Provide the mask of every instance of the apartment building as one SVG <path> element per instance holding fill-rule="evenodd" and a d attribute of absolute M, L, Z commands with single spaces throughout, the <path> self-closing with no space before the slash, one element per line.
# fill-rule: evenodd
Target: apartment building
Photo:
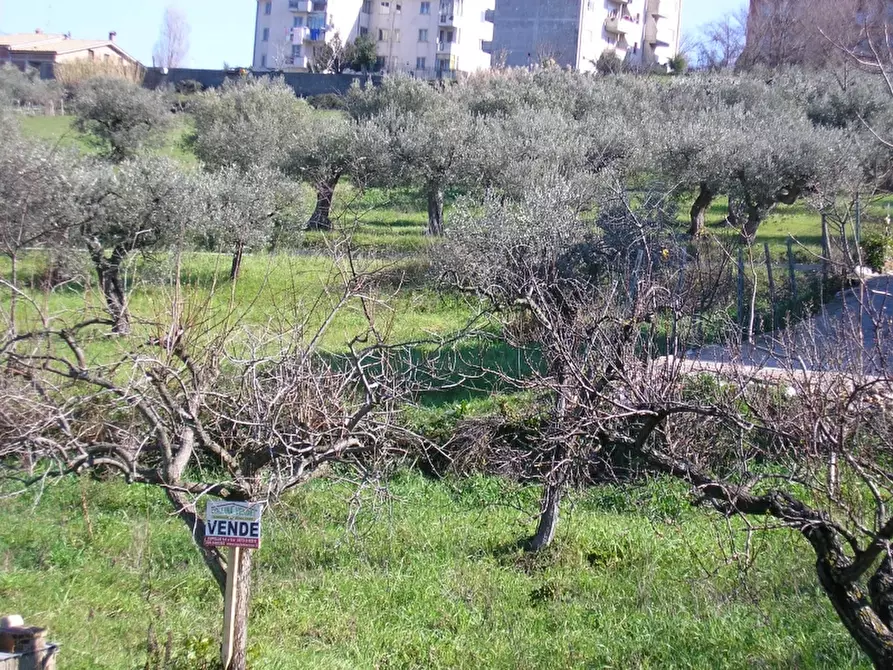
<path fill-rule="evenodd" d="M 379 67 L 386 72 L 405 71 L 424 78 L 452 77 L 458 72 L 473 72 L 490 67 L 490 54 L 485 50 L 492 41 L 494 0 L 260 0 L 258 4 L 253 65 L 256 70 L 305 71 L 311 66 L 319 49 L 337 35 L 343 44 L 368 34 L 377 44 Z"/>
<path fill-rule="evenodd" d="M 639 66 L 664 65 L 678 53 L 681 24 L 681 0 L 552 0 L 545 2 L 538 0 L 496 0 L 494 37 L 491 49 L 493 63 L 516 67 L 531 66 L 551 60 L 560 65 L 584 71 L 594 70 L 596 61 L 608 49 L 622 59 L 628 58 Z"/>

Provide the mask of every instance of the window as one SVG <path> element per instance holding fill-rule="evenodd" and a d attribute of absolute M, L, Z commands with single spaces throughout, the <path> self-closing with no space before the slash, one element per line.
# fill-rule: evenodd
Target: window
<path fill-rule="evenodd" d="M 396 4 L 395 6 L 395 10 L 397 14 L 400 14 L 402 10 L 402 8 L 401 4 Z"/>
<path fill-rule="evenodd" d="M 262 41 L 266 42 L 269 41 L 270 28 L 264 28 L 263 30 L 262 37 Z"/>
<path fill-rule="evenodd" d="M 302 55 L 302 45 L 298 44 L 296 44 L 292 46 L 292 54 L 293 58 L 300 58 Z"/>
<path fill-rule="evenodd" d="M 380 3 L 380 13 L 383 14 L 389 14 L 390 12 L 390 2 L 384 1 Z"/>
<path fill-rule="evenodd" d="M 378 40 L 381 41 L 387 41 L 389 38 L 389 31 L 386 29 L 379 29 L 378 34 Z"/>
<path fill-rule="evenodd" d="M 400 30 L 396 28 L 393 32 L 393 42 L 398 43 L 400 42 Z"/>
<path fill-rule="evenodd" d="M 385 61 L 386 63 L 385 57 L 381 56 L 380 56 L 376 58 L 375 70 L 382 70 L 385 66 Z"/>
<path fill-rule="evenodd" d="M 303 27 L 304 25 L 304 17 L 302 16 L 295 16 L 293 19 L 293 27 Z"/>
<path fill-rule="evenodd" d="M 368 28 L 366 27 L 360 27 L 359 30 L 359 35 L 364 36 L 368 35 Z"/>
<path fill-rule="evenodd" d="M 426 69 L 426 58 L 424 57 L 417 57 L 416 64 L 416 70 L 422 70 Z"/>
<path fill-rule="evenodd" d="M 266 55 L 262 55 L 261 60 L 261 67 L 262 69 L 266 69 L 267 65 L 267 60 Z"/>
<path fill-rule="evenodd" d="M 426 29 L 419 29 L 418 34 L 418 41 L 421 42 L 428 42 L 428 30 Z"/>
<path fill-rule="evenodd" d="M 367 14 L 371 14 L 371 0 L 363 0 L 362 6 L 360 11 Z"/>
<path fill-rule="evenodd" d="M 272 2 L 266 2 L 264 6 L 264 14 L 266 15 L 270 15 L 272 10 Z"/>
<path fill-rule="evenodd" d="M 421 2 L 420 7 L 420 14 L 425 15 L 429 15 L 430 13 L 431 3 L 429 2 Z"/>

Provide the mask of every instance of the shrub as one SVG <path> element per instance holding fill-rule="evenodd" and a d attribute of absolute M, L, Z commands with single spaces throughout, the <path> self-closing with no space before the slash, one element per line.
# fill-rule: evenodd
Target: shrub
<path fill-rule="evenodd" d="M 184 95 L 190 95 L 202 92 L 205 89 L 201 82 L 193 79 L 181 80 L 175 84 L 175 89 L 176 93 Z"/>
<path fill-rule="evenodd" d="M 622 73 L 623 68 L 623 61 L 618 56 L 614 49 L 606 49 L 599 57 L 595 64 L 596 71 L 603 75 L 616 74 Z"/>
<path fill-rule="evenodd" d="M 306 100 L 310 106 L 316 109 L 327 110 L 336 110 L 341 111 L 346 109 L 346 105 L 344 97 L 340 95 L 331 93 L 307 96 Z"/>
<path fill-rule="evenodd" d="M 888 233 L 875 233 L 866 236 L 861 243 L 864 263 L 873 270 L 877 272 L 882 272 L 893 263 L 893 237 Z"/>
<path fill-rule="evenodd" d="M 0 65 L 0 104 L 11 104 L 31 106 L 43 106 L 60 99 L 63 95 L 56 82 L 41 80 L 37 70 L 30 69 L 23 71 L 12 65 Z"/>
<path fill-rule="evenodd" d="M 118 161 L 134 156 L 143 147 L 159 139 L 162 133 L 169 125 L 171 117 L 169 110 L 162 96 L 123 79 L 109 78 L 89 79 L 80 85 L 75 92 L 76 127 L 83 132 L 92 134 L 103 147 L 107 156 Z"/>

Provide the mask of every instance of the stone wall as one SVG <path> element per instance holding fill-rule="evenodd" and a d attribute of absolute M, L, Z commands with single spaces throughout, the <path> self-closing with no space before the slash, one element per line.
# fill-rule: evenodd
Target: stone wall
<path fill-rule="evenodd" d="M 347 92 L 355 81 L 362 83 L 370 79 L 377 86 L 382 78 L 378 75 L 319 74 L 313 73 L 279 73 L 251 72 L 254 77 L 273 76 L 282 77 L 288 85 L 292 87 L 300 98 L 329 93 L 342 94 Z M 168 70 L 166 74 L 156 67 L 147 70 L 144 84 L 151 89 L 167 84 L 175 85 L 179 82 L 190 80 L 198 81 L 206 88 L 215 88 L 220 86 L 228 79 L 237 79 L 243 75 L 238 71 L 213 70 L 180 68 Z"/>

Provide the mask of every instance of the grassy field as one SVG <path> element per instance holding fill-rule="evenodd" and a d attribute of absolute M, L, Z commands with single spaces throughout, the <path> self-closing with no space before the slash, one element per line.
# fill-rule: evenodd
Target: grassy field
<path fill-rule="evenodd" d="M 808 546 L 788 533 L 761 536 L 755 541 L 756 565 L 745 574 L 731 556 L 725 527 L 689 507 L 679 487 L 660 481 L 629 491 L 603 486 L 575 496 L 568 506 L 554 547 L 544 556 L 530 559 L 513 546 L 530 529 L 537 491 L 488 477 L 432 482 L 409 472 L 399 472 L 382 488 L 368 487 L 359 499 L 348 484 L 318 479 L 290 497 L 279 511 L 264 518 L 264 542 L 255 565 L 255 596 L 250 626 L 251 668 L 744 668 L 868 668 L 817 587 Z M 158 492 L 122 484 L 70 479 L 46 490 L 36 504 L 29 496 L 0 501 L 0 515 L 15 522 L 0 525 L 0 603 L 49 628 L 62 646 L 62 668 L 145 668 L 149 627 L 162 644 L 171 632 L 178 669 L 212 667 L 220 626 L 221 598 L 179 521 L 173 519 Z"/>
<path fill-rule="evenodd" d="M 59 116 L 23 116 L 20 120 L 23 131 L 28 135 L 48 142 L 57 143 L 61 146 L 75 148 L 88 153 L 96 153 L 100 149 L 89 135 L 85 135 L 74 128 L 74 117 L 69 115 Z M 187 117 L 179 115 L 159 150 L 160 154 L 172 157 L 187 163 L 195 163 L 195 157 L 185 145 L 184 141 L 190 129 L 190 123 Z"/>
<path fill-rule="evenodd" d="M 747 570 L 740 557 L 744 536 L 738 531 L 732 548 L 724 522 L 690 507 L 682 488 L 659 480 L 630 491 L 603 485 L 572 496 L 565 509 L 555 547 L 535 559 L 518 552 L 514 543 L 531 530 L 538 490 L 491 478 L 432 481 L 404 470 L 354 496 L 356 487 L 337 477 L 312 481 L 265 518 L 264 545 L 257 555 L 255 596 L 250 629 L 252 668 L 868 668 L 816 584 L 809 548 L 791 533 L 765 533 L 754 540 L 755 564 Z M 71 478 L 35 497 L 0 498 L 0 535 L 0 609 L 19 611 L 63 644 L 62 668 L 150 668 L 147 639 L 172 637 L 177 669 L 215 667 L 221 600 L 186 533 L 156 490 Z M 247 254 L 238 283 L 229 284 L 227 254 L 193 253 L 185 255 L 181 280 L 186 307 L 219 317 L 234 307 L 241 326 L 303 325 L 311 331 L 339 297 L 340 271 L 331 251 L 348 235 L 360 252 L 360 266 L 385 274 L 371 291 L 377 325 L 394 341 L 442 337 L 454 332 L 476 313 L 475 302 L 434 289 L 428 264 L 425 205 L 413 191 L 360 192 L 341 184 L 334 213 L 339 229 L 332 233 L 297 233 L 278 254 Z M 104 310 L 91 268 L 73 253 L 66 260 L 79 279 L 47 293 L 40 288 L 47 262 L 37 253 L 23 260 L 20 276 L 34 303 L 18 302 L 20 324 L 42 308 L 67 323 Z M 144 324 L 168 317 L 174 285 L 171 257 L 135 257 L 128 268 L 131 312 Z M 501 401 L 483 384 L 425 398 L 410 420 L 437 425 L 467 414 L 492 412 Z M 820 246 L 819 218 L 803 204 L 778 209 L 758 233 L 780 261 L 788 234 L 806 246 L 804 261 Z M 89 152 L 96 148 L 72 128 L 70 116 L 22 118 L 27 133 Z M 339 351 L 365 324 L 356 300 L 339 313 L 323 340 L 324 349 Z M 503 366 L 520 365 L 515 353 L 497 345 L 478 351 L 472 342 L 460 356 Z M 182 142 L 189 125 L 184 121 L 160 150 L 186 161 L 194 161 Z M 90 356 L 107 357 L 118 344 L 100 336 L 89 348 Z M 709 215 L 713 230 L 723 234 L 724 203 L 716 202 Z"/>

